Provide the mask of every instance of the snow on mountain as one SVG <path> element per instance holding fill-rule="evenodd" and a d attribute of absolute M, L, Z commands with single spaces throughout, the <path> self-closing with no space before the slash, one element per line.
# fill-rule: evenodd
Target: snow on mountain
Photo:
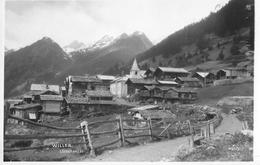
<path fill-rule="evenodd" d="M 100 49 L 110 45 L 114 40 L 114 37 L 107 35 L 104 36 L 99 40 L 93 44 L 93 45 L 88 48 L 90 50 Z"/>
<path fill-rule="evenodd" d="M 64 47 L 63 48 L 66 53 L 68 53 L 82 49 L 86 48 L 88 46 L 86 45 L 82 42 L 76 41 L 77 40 L 74 41 L 68 45 Z"/>

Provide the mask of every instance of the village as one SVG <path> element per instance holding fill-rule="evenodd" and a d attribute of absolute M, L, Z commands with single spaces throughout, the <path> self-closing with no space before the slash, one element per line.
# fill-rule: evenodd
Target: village
<path fill-rule="evenodd" d="M 117 77 L 109 75 L 83 76 L 68 76 L 64 82 L 64 86 L 49 84 L 31 84 L 30 91 L 22 95 L 21 99 L 9 99 L 10 105 L 10 113 L 18 117 L 31 120 L 37 122 L 45 122 L 61 115 L 68 114 L 74 114 L 82 110 L 93 114 L 101 113 L 122 104 L 139 106 L 142 105 L 163 105 L 164 108 L 176 103 L 192 103 L 198 99 L 197 89 L 205 87 L 212 86 L 224 80 L 248 79 L 252 78 L 253 72 L 244 67 L 230 68 L 221 69 L 213 72 L 190 72 L 182 68 L 161 67 L 144 70 L 139 69 L 139 68 L 136 58 L 133 63 L 129 74 L 121 77 Z"/>
<path fill-rule="evenodd" d="M 182 136 L 192 135 L 192 139 L 191 146 L 203 139 L 201 136 L 208 138 L 215 133 L 215 129 L 221 122 L 222 118 L 220 112 L 215 108 L 207 106 L 196 104 L 199 99 L 198 91 L 207 88 L 246 82 L 253 80 L 253 74 L 252 70 L 245 67 L 228 68 L 217 70 L 210 72 L 190 72 L 183 68 L 162 67 L 152 68 L 145 70 L 140 69 L 136 59 L 134 59 L 130 72 L 126 75 L 118 77 L 110 75 L 78 76 L 71 75 L 66 78 L 63 86 L 51 84 L 31 84 L 30 90 L 18 98 L 7 100 L 6 108 L 8 117 L 6 115 L 6 125 L 12 125 L 13 129 L 20 125 L 27 128 L 30 124 L 37 125 L 49 128 L 64 129 L 72 129 L 71 127 L 86 121 L 99 124 L 109 122 L 118 121 L 119 140 L 110 142 L 112 146 L 119 141 L 121 141 L 121 146 L 125 146 L 125 143 L 144 143 L 147 139 L 142 137 L 144 133 L 147 133 L 151 140 L 162 138 L 172 138 Z M 115 135 L 103 136 L 96 136 L 115 132 L 116 125 L 105 125 L 91 126 L 87 129 L 95 130 L 85 139 L 90 148 L 90 155 L 95 156 L 98 148 L 102 148 L 110 144 L 103 144 L 116 137 Z M 68 144 L 64 141 L 51 140 L 49 143 L 45 141 L 35 143 L 33 141 L 26 148 L 21 151 L 30 149 L 30 145 L 42 146 L 37 143 L 49 144 L 44 147 L 55 144 Z M 40 129 L 39 135 L 46 136 L 46 131 Z M 143 130 L 128 134 L 127 130 Z M 248 129 L 248 121 L 243 126 L 244 129 Z M 13 148 L 20 141 L 10 144 Z M 7 151 L 19 151 L 20 149 L 14 148 Z M 128 138 L 135 138 L 134 141 L 125 140 Z M 202 135 L 193 137 L 196 132 Z M 57 123 L 63 127 L 56 127 Z M 96 132 L 101 129 L 105 132 Z M 29 136 L 29 139 L 37 138 Z M 235 108 L 234 111 L 242 110 Z M 148 132 L 145 130 L 148 125 Z M 197 122 L 200 126 L 195 126 Z M 80 135 L 71 135 L 71 137 L 76 136 Z M 19 134 L 20 138 L 24 136 Z"/>

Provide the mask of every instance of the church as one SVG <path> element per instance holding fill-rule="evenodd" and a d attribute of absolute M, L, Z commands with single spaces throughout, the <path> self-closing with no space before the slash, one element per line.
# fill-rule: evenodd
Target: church
<path fill-rule="evenodd" d="M 119 98 L 126 97 L 127 97 L 128 93 L 128 88 L 126 83 L 125 83 L 129 78 L 142 79 L 144 76 L 145 71 L 140 69 L 138 66 L 137 60 L 135 58 L 134 60 L 129 74 L 122 77 L 119 77 L 115 79 L 115 80 L 111 82 L 110 87 L 110 92 L 114 95 L 118 96 Z"/>

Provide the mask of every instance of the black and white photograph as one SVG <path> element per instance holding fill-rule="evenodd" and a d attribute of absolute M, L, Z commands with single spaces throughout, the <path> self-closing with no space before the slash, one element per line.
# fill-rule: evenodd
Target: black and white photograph
<path fill-rule="evenodd" d="M 3 60 L 2 108 L 3 146 L 2 154 L 4 163 L 13 162 L 156 162 L 244 162 L 253 163 L 260 158 L 256 153 L 255 139 L 256 114 L 255 101 L 254 79 L 256 72 L 254 65 L 256 31 L 255 16 L 255 0 L 4 0 L 3 5 L 3 42 L 1 55 Z"/>

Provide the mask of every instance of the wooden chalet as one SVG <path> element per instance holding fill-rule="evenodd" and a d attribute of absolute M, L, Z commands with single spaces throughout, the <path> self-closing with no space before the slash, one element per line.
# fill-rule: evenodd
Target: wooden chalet
<path fill-rule="evenodd" d="M 212 84 L 216 78 L 216 77 L 213 73 L 209 72 L 197 72 L 193 73 L 192 77 L 196 78 L 202 83 L 200 84 L 204 84 L 204 86 L 208 84 Z"/>
<path fill-rule="evenodd" d="M 158 84 L 159 83 L 154 80 L 146 79 L 144 79 L 130 78 L 126 81 L 128 94 L 130 95 L 130 96 L 135 94 L 138 93 L 138 89 L 139 90 L 145 86 L 150 86 Z"/>
<path fill-rule="evenodd" d="M 217 80 L 222 79 L 229 79 L 242 78 L 246 78 L 251 77 L 252 74 L 246 69 L 244 68 L 225 68 L 227 69 L 222 69 L 216 72 L 216 78 Z"/>
<path fill-rule="evenodd" d="M 146 100 L 151 99 L 153 100 L 156 105 L 158 102 L 167 103 L 184 102 L 184 103 L 196 100 L 197 98 L 197 92 L 196 92 L 193 90 L 185 88 L 179 88 L 179 89 L 172 87 L 154 86 L 144 86 L 139 92 L 141 98 L 143 102 L 148 101 Z"/>
<path fill-rule="evenodd" d="M 71 96 L 67 96 L 65 99 L 66 106 L 67 111 L 71 114 L 77 113 L 81 111 L 85 111 L 89 113 L 93 113 L 104 112 L 110 112 L 108 111 L 112 108 L 113 109 L 116 104 L 117 106 L 117 103 L 115 101 L 111 100 L 92 100 L 91 97 L 83 97 Z"/>
<path fill-rule="evenodd" d="M 40 104 L 21 104 L 19 105 L 14 106 L 10 109 L 10 113 L 17 117 L 31 120 L 35 122 L 36 122 L 40 119 L 42 107 Z M 17 123 L 21 123 L 23 126 L 23 122 L 18 122 L 17 120 L 13 120 Z"/>
<path fill-rule="evenodd" d="M 155 70 L 154 75 L 154 77 L 158 80 L 163 80 L 172 79 L 178 77 L 187 77 L 190 73 L 186 70 L 183 68 L 179 68 L 163 67 L 159 67 Z"/>
<path fill-rule="evenodd" d="M 178 77 L 174 80 L 183 87 L 197 88 L 201 88 L 202 86 L 201 81 L 200 83 L 199 79 L 191 77 Z"/>
<path fill-rule="evenodd" d="M 65 85 L 68 91 L 68 95 L 82 96 L 85 92 L 87 90 L 96 90 L 101 89 L 103 88 L 101 80 L 95 77 L 87 76 L 70 76 L 66 78 Z"/>
<path fill-rule="evenodd" d="M 62 108 L 63 97 L 60 95 L 40 95 L 40 99 L 43 109 L 43 113 L 50 114 L 48 113 L 55 114 L 59 114 L 61 112 Z"/>
<path fill-rule="evenodd" d="M 127 75 L 123 77 L 119 77 L 115 79 L 115 80 L 111 82 L 110 87 L 110 92 L 114 95 L 120 98 L 128 96 L 127 95 L 127 86 L 126 82 L 130 76 L 131 75 Z"/>

